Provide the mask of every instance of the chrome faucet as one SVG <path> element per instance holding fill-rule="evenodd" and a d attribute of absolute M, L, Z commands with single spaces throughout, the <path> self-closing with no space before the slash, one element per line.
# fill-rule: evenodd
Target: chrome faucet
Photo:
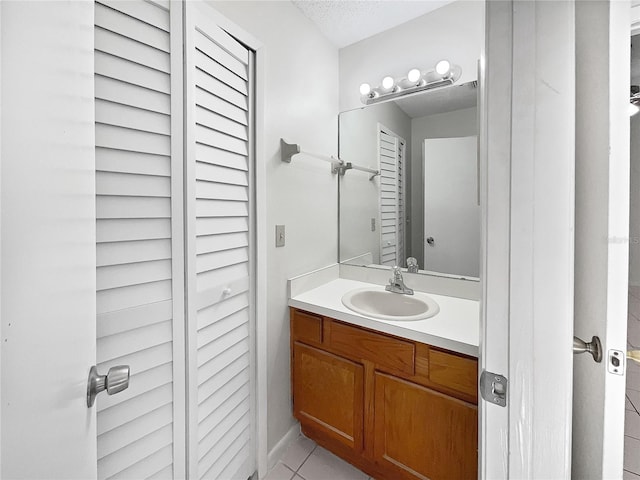
<path fill-rule="evenodd" d="M 410 273 L 418 273 L 419 269 L 418 262 L 416 258 L 412 257 L 408 257 L 407 260 L 407 271 Z"/>
<path fill-rule="evenodd" d="M 393 278 L 389 279 L 389 285 L 385 286 L 385 290 L 394 293 L 413 295 L 414 291 L 406 286 L 404 283 L 400 267 L 394 266 L 392 270 L 393 274 Z"/>

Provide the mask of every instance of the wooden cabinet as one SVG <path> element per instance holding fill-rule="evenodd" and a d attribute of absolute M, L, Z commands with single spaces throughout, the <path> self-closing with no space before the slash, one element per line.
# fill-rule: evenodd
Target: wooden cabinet
<path fill-rule="evenodd" d="M 416 384 L 391 376 L 375 372 L 374 454 L 375 460 L 393 473 L 390 478 L 470 479 L 477 478 L 477 410 L 475 406 Z"/>
<path fill-rule="evenodd" d="M 462 480 L 477 478 L 477 359 L 409 340 L 354 326 L 329 318 L 291 308 L 292 393 L 295 417 L 300 421 L 303 433 L 318 443 L 379 480 L 449 479 Z"/>
<path fill-rule="evenodd" d="M 363 387 L 364 371 L 362 365 L 295 341 L 293 348 L 293 370 L 297 373 L 293 384 L 294 408 L 294 415 L 306 424 L 335 441 L 356 452 L 361 452 L 363 443 Z"/>

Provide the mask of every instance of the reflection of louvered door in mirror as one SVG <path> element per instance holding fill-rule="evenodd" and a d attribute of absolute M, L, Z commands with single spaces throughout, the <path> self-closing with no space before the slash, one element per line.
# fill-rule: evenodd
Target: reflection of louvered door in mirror
<path fill-rule="evenodd" d="M 209 7 L 191 3 L 131 1 L 114 3 L 106 0 L 95 3 L 96 188 L 97 248 L 97 353 L 100 372 L 118 363 L 131 366 L 130 388 L 115 396 L 98 396 L 98 478 L 142 478 L 248 478 L 255 470 L 255 448 L 251 434 L 254 423 L 252 364 L 253 295 L 252 238 L 252 103 L 251 51 L 220 28 L 214 20 L 216 13 Z M 186 62 L 181 61 L 183 43 Z M 183 12 L 187 22 L 183 32 Z"/>
<path fill-rule="evenodd" d="M 380 230 L 380 264 L 392 266 L 404 266 L 404 234 L 405 230 L 404 219 L 405 214 L 404 201 L 404 167 L 405 141 L 385 127 L 380 125 L 378 135 L 378 150 L 380 177 L 379 200 Z"/>

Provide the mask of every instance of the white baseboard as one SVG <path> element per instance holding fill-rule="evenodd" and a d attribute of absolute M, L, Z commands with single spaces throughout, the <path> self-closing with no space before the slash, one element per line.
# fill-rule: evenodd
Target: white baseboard
<path fill-rule="evenodd" d="M 297 421 L 282 438 L 278 442 L 268 454 L 268 470 L 270 471 L 282 457 L 290 444 L 292 442 L 301 434 L 300 425 Z"/>

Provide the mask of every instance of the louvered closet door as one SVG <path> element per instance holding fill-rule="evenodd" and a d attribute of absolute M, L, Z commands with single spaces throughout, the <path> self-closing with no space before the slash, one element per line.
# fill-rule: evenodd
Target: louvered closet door
<path fill-rule="evenodd" d="M 174 364 L 174 334 L 181 326 L 174 327 L 172 292 L 171 117 L 170 20 L 169 3 L 137 1 L 100 1 L 95 4 L 95 72 L 97 267 L 97 358 L 99 371 L 104 374 L 112 365 L 127 364 L 131 369 L 130 387 L 119 395 L 109 396 L 103 393 L 97 398 L 98 478 L 172 478 L 174 467 L 180 472 L 180 457 L 174 462 L 174 447 L 179 453 L 185 443 L 180 438 L 180 422 L 174 425 L 175 395 L 184 397 L 184 385 L 174 378 L 174 371 L 183 371 L 184 365 L 179 357 Z"/>
<path fill-rule="evenodd" d="M 399 236 L 398 227 L 398 188 L 397 184 L 398 174 L 397 162 L 398 144 L 397 138 L 381 130 L 379 134 L 380 195 L 380 256 L 381 264 L 390 266 L 399 265 L 400 258 L 397 253 L 397 245 Z"/>
<path fill-rule="evenodd" d="M 252 207 L 252 113 L 252 53 L 209 19 L 207 10 L 186 2 L 186 43 L 186 170 L 189 361 L 190 449 L 189 478 L 245 480 L 254 472 L 254 406 L 252 371 L 253 316 Z"/>

